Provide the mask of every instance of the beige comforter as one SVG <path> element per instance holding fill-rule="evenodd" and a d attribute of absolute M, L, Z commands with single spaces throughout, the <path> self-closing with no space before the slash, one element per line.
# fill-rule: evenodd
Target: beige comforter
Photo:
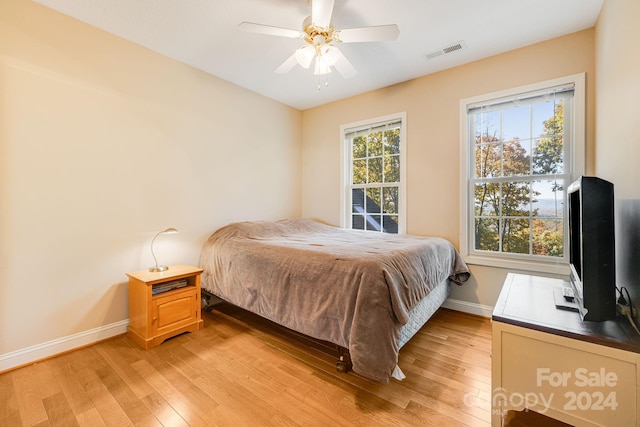
<path fill-rule="evenodd" d="M 247 222 L 230 224 L 214 232 L 203 247 L 201 259 L 203 288 L 225 300 L 298 332 L 348 348 L 355 372 L 372 379 L 387 383 L 397 363 L 399 330 L 408 320 L 411 309 L 439 283 L 448 279 L 458 284 L 467 280 L 469 273 L 466 265 L 450 242 L 441 238 L 394 235 L 337 228 L 306 219 L 294 219 L 275 222 Z"/>

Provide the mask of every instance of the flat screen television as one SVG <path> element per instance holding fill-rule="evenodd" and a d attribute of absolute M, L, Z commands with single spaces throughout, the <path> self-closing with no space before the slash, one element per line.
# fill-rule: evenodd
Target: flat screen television
<path fill-rule="evenodd" d="M 581 318 L 586 321 L 603 321 L 615 318 L 616 314 L 615 234 L 614 225 L 614 184 L 599 178 L 582 176 L 569 186 L 567 192 L 569 226 L 569 250 L 571 282 Z"/>

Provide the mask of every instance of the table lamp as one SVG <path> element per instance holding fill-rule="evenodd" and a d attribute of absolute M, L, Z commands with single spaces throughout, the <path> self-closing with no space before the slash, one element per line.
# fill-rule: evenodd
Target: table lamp
<path fill-rule="evenodd" d="M 168 266 L 162 265 L 159 266 L 154 252 L 153 247 L 156 238 L 162 234 L 171 234 L 176 233 L 179 231 L 174 228 L 167 228 L 161 231 L 155 235 L 151 243 L 151 252 L 155 262 L 155 266 L 148 269 L 151 272 L 162 272 L 168 270 L 169 268 Z"/>

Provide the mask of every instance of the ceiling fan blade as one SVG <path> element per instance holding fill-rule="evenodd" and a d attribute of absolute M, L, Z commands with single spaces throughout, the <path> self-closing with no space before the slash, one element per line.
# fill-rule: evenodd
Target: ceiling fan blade
<path fill-rule="evenodd" d="M 239 24 L 240 28 L 245 31 L 263 34 L 285 37 L 292 38 L 300 38 L 305 35 L 301 31 L 259 24 L 248 22 L 243 22 Z"/>
<path fill-rule="evenodd" d="M 312 0 L 312 22 L 315 26 L 323 28 L 328 28 L 331 23 L 331 18 L 333 10 L 334 4 L 334 0 Z"/>
<path fill-rule="evenodd" d="M 347 79 L 353 77 L 357 74 L 356 70 L 350 62 L 344 55 L 340 50 L 334 47 L 334 50 L 332 50 L 332 54 L 336 55 L 337 58 L 334 64 L 334 66 L 339 73 L 340 73 L 343 78 Z"/>
<path fill-rule="evenodd" d="M 285 74 L 289 72 L 297 63 L 296 54 L 294 53 L 278 67 L 275 71 L 275 73 L 280 74 Z"/>
<path fill-rule="evenodd" d="M 337 36 L 340 41 L 345 43 L 360 42 L 386 41 L 395 40 L 399 34 L 399 27 L 395 24 L 388 25 L 384 25 L 346 29 L 340 30 Z"/>

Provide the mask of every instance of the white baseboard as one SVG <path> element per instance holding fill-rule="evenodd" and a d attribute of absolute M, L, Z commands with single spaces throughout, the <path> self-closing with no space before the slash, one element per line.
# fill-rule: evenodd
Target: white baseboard
<path fill-rule="evenodd" d="M 477 315 L 485 317 L 491 317 L 494 309 L 494 307 L 479 304 L 465 301 L 448 298 L 442 305 L 442 307 L 454 310 Z"/>
<path fill-rule="evenodd" d="M 126 333 L 129 320 L 125 320 L 96 328 L 29 347 L 23 349 L 0 355 L 0 373 L 4 371 L 50 357 L 106 339 L 121 334 Z"/>

